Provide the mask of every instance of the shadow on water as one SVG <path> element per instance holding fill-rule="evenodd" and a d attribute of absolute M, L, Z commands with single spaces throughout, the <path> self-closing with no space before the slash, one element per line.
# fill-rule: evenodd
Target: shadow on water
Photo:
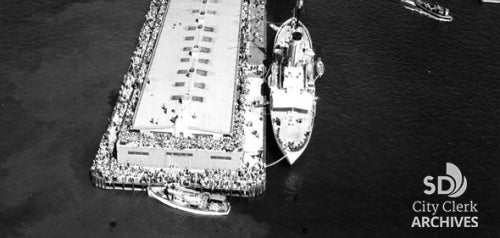
<path fill-rule="evenodd" d="M 291 201 L 297 201 L 302 188 L 302 180 L 300 176 L 296 174 L 291 174 L 286 178 L 285 182 L 285 186 L 283 190 L 283 195 L 286 200 Z"/>
<path fill-rule="evenodd" d="M 108 106 L 109 104 L 112 109 L 114 107 L 118 99 L 119 95 L 120 88 L 119 90 L 119 88 L 115 88 L 113 89 L 109 92 L 108 99 Z"/>

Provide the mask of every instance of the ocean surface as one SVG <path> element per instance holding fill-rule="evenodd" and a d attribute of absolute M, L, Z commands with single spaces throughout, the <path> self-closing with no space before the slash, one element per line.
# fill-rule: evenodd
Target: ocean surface
<path fill-rule="evenodd" d="M 317 83 L 319 100 L 314 132 L 307 151 L 293 166 L 282 163 L 268 169 L 267 191 L 264 196 L 254 199 L 232 199 L 232 214 L 224 218 L 197 217 L 163 206 L 139 192 L 105 191 L 92 187 L 88 172 L 99 141 L 105 129 L 123 76 L 126 72 L 149 4 L 149 0 L 105 0 L 83 1 L 57 0 L 13 0 L 0 2 L 0 237 L 500 237 L 500 4 L 480 4 L 478 0 L 439 0 L 455 18 L 452 23 L 442 23 L 404 9 L 398 0 L 316 0 L 304 1 L 303 21 L 309 28 L 317 54 L 322 57 L 327 72 Z M 458 166 L 469 182 L 465 194 L 454 200 L 465 203 L 472 200 L 478 205 L 479 228 L 409 228 L 416 213 L 411 210 L 414 201 L 442 202 L 450 199 L 443 195 L 424 195 L 423 177 L 445 175 L 445 162 L 451 162 Z M 291 16 L 292 0 L 268 0 L 268 21 L 278 24 Z M 267 155 L 268 163 L 282 156 L 270 135 Z"/>

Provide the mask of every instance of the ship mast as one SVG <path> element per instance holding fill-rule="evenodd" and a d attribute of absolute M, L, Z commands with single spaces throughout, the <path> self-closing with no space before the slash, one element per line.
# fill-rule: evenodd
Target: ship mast
<path fill-rule="evenodd" d="M 296 3 L 294 10 L 294 16 L 296 19 L 295 25 L 294 27 L 296 30 L 299 25 L 300 16 L 301 10 L 303 6 L 303 0 L 297 0 Z"/>

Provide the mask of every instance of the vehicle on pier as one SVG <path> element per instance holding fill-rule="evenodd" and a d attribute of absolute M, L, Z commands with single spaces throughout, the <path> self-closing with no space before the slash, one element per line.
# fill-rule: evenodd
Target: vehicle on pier
<path fill-rule="evenodd" d="M 267 80 L 270 90 L 270 111 L 273 133 L 277 143 L 280 149 L 287 159 L 289 164 L 293 164 L 301 155 L 305 150 L 310 140 L 313 128 L 316 109 L 316 103 L 317 99 L 316 94 L 315 81 L 324 74 L 324 66 L 319 57 L 316 61 L 311 38 L 308 30 L 299 19 L 302 5 L 302 1 L 298 1 L 295 9 L 294 16 L 283 23 L 279 28 L 270 26 L 277 31 L 274 42 L 273 56 L 273 60 Z"/>
<path fill-rule="evenodd" d="M 218 194 L 212 194 L 205 192 L 200 192 L 190 189 L 188 189 L 178 184 L 171 183 L 165 186 L 151 186 L 147 188 L 148 196 L 152 197 L 169 206 L 180 210 L 199 215 L 221 216 L 229 214 L 231 207 L 226 196 Z"/>
<path fill-rule="evenodd" d="M 439 5 L 432 5 L 428 3 L 421 0 L 401 0 L 401 3 L 402 1 L 404 7 L 410 10 L 415 11 L 422 14 L 432 18 L 436 20 L 449 22 L 453 20 L 453 18 L 449 13 L 449 9 L 443 7 Z"/>

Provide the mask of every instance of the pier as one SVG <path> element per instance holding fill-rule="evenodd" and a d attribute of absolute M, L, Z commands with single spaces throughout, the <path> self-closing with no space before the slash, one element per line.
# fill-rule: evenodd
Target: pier
<path fill-rule="evenodd" d="M 223 193 L 232 196 L 254 197 L 262 194 L 265 190 L 266 177 L 265 168 L 265 101 L 261 91 L 265 69 L 263 63 L 265 56 L 265 1 L 213 1 L 153 0 L 141 31 L 136 49 L 133 54 L 130 67 L 126 74 L 108 127 L 102 138 L 90 172 L 94 186 L 105 189 L 144 191 L 147 186 L 176 182 L 193 189 Z"/>

